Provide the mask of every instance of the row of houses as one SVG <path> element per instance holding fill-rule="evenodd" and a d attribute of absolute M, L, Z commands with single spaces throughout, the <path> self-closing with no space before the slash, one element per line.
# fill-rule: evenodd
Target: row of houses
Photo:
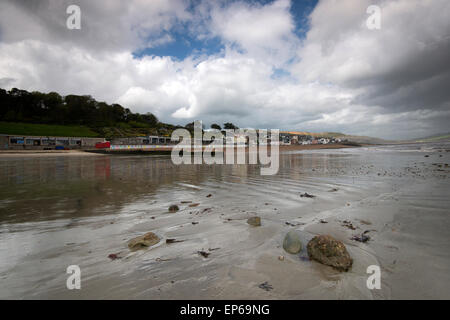
<path fill-rule="evenodd" d="M 0 150 L 57 150 L 84 149 L 107 148 L 111 146 L 118 149 L 128 148 L 133 146 L 146 147 L 169 147 L 179 143 L 179 141 L 173 141 L 170 137 L 160 136 L 127 137 L 119 138 L 114 138 L 107 142 L 105 138 L 68 137 L 40 136 L 10 135 L 0 135 Z M 248 143 L 248 139 L 243 136 L 236 136 L 231 138 L 235 144 L 244 145 Z M 192 143 L 201 144 L 205 145 L 211 143 L 211 140 L 204 139 L 200 141 L 196 141 L 192 138 Z M 229 138 L 223 142 L 230 142 Z"/>
<path fill-rule="evenodd" d="M 338 143 L 342 142 L 342 138 L 326 137 L 316 137 L 299 132 L 280 132 L 280 144 L 284 145 L 301 144 L 299 145 L 322 144 Z"/>
<path fill-rule="evenodd" d="M 340 138 L 330 137 L 317 137 L 306 134 L 301 132 L 287 131 L 283 131 L 279 132 L 279 136 L 278 141 L 272 141 L 270 131 L 266 135 L 266 144 L 295 145 L 322 144 L 326 144 L 339 143 L 345 141 Z M 248 145 L 254 143 L 256 139 L 250 139 L 248 135 L 244 132 L 245 133 L 236 133 L 232 136 L 224 136 L 224 143 L 233 143 L 237 145 Z M 260 133 L 257 133 L 257 139 L 261 138 Z M 261 140 L 257 143 L 261 144 Z"/>
<path fill-rule="evenodd" d="M 83 149 L 108 148 L 111 146 L 117 147 L 118 149 L 129 146 L 158 146 L 170 147 L 180 142 L 172 140 L 170 137 L 160 136 L 125 137 L 123 138 L 113 138 L 108 141 L 104 138 L 70 137 L 38 136 L 10 135 L 0 134 L 0 150 L 60 150 Z M 210 141 L 203 141 L 204 144 Z"/>
<path fill-rule="evenodd" d="M 0 150 L 43 150 L 66 149 L 86 149 L 95 148 L 96 144 L 99 143 L 105 142 L 104 138 L 69 137 L 40 136 L 11 135 L 10 135 L 0 134 Z"/>
<path fill-rule="evenodd" d="M 141 137 L 135 137 L 115 138 L 111 139 L 111 145 L 166 145 L 175 144 L 178 142 L 172 141 L 170 137 L 156 136 L 143 136 Z"/>
<path fill-rule="evenodd" d="M 121 147 L 130 146 L 171 146 L 179 143 L 179 141 L 173 141 L 170 137 L 162 136 L 150 136 L 134 137 L 114 138 L 107 142 L 104 138 L 67 137 L 34 136 L 14 135 L 0 135 L 0 149 L 7 150 L 39 149 L 43 150 L 62 149 L 92 149 L 106 143 L 108 145 Z M 301 144 L 305 145 L 310 144 L 326 144 L 343 142 L 340 138 L 335 138 L 315 137 L 296 132 L 280 132 L 279 141 L 272 141 L 267 138 L 267 144 L 278 144 L 282 145 Z M 223 144 L 234 144 L 240 146 L 245 146 L 256 142 L 244 133 L 236 133 L 232 136 L 224 136 Z M 192 143 L 206 145 L 213 141 L 206 139 L 199 141 L 192 139 Z"/>
<path fill-rule="evenodd" d="M 180 143 L 179 139 L 178 141 L 173 140 L 169 137 L 153 136 L 147 136 L 145 137 L 114 138 L 110 142 L 112 146 L 143 146 L 164 145 L 168 146 L 173 145 Z M 223 142 L 224 144 L 229 143 L 233 143 L 239 145 L 247 145 L 249 140 L 248 136 L 240 134 L 236 134 L 231 137 L 225 137 L 224 135 Z M 191 138 L 191 144 L 201 144 L 206 145 L 212 143 L 214 139 L 208 139 L 204 138 L 200 139 Z"/>

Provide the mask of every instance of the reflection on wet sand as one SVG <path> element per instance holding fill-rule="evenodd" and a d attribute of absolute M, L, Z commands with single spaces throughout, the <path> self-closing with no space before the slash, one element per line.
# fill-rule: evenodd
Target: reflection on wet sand
<path fill-rule="evenodd" d="M 450 257 L 443 244 L 450 240 L 447 232 L 435 233 L 450 226 L 447 165 L 450 161 L 446 146 L 419 145 L 335 150 L 314 150 L 281 154 L 278 174 L 271 176 L 261 176 L 259 165 L 173 165 L 169 156 L 117 156 L 0 158 L 0 298 L 177 298 L 260 299 L 293 298 L 391 298 L 432 297 L 431 288 L 441 296 L 450 297 L 449 287 Z M 316 234 L 329 234 L 344 242 L 354 260 L 353 268 L 347 273 L 339 273 L 330 268 L 308 260 L 306 255 L 295 256 L 284 252 L 281 245 L 285 234 L 292 229 L 301 230 L 306 238 Z M 152 248 L 131 252 L 127 246 L 128 240 L 152 231 L 162 240 Z M 382 290 L 372 291 L 366 288 L 366 267 L 372 264 L 380 264 L 383 271 Z M 79 265 L 83 274 L 81 290 L 67 291 L 65 268 L 71 264 Z M 370 222 L 371 240 L 365 244 L 349 239 L 368 228 L 362 221 Z M 248 217 L 261 216 L 261 227 L 251 227 L 246 222 Z M 426 251 L 434 264 L 428 264 L 416 257 Z M 420 216 L 421 226 L 408 218 L 408 211 Z M 266 282 L 274 288 L 270 291 L 262 290 L 259 285 Z M 170 213 L 167 208 L 175 203 L 180 211 Z M 343 220 L 350 220 L 355 230 L 347 228 Z M 433 272 L 434 278 L 426 277 L 425 272 Z M 314 197 L 299 197 L 306 192 Z M 404 281 L 408 276 L 419 281 Z M 425 285 L 419 280 L 426 278 L 429 283 Z M 417 241 L 408 235 L 415 233 Z"/>

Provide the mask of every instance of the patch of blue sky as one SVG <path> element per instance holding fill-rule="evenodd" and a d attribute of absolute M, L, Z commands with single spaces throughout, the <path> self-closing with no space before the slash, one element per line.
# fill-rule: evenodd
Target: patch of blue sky
<path fill-rule="evenodd" d="M 225 48 L 223 43 L 220 38 L 216 37 L 212 38 L 208 37 L 201 39 L 194 35 L 187 24 L 181 24 L 174 27 L 168 34 L 171 40 L 133 52 L 134 57 L 139 58 L 146 56 L 169 56 L 178 60 L 183 60 L 189 56 L 199 56 L 203 55 L 207 56 L 221 54 Z M 308 22 L 308 16 L 316 5 L 318 0 L 292 0 L 290 9 L 294 20 L 295 26 L 294 32 L 300 39 L 304 38 L 309 27 Z M 265 5 L 273 2 L 273 0 L 247 0 L 249 3 Z M 189 11 L 195 11 L 195 7 L 200 1 L 194 0 L 190 4 Z M 276 77 L 286 75 L 281 71 L 273 72 Z M 226 4 L 236 0 L 225 1 Z M 162 39 L 164 35 L 160 35 Z"/>
<path fill-rule="evenodd" d="M 290 78 L 291 76 L 290 72 L 284 69 L 280 68 L 274 68 L 271 77 L 273 79 Z"/>
<path fill-rule="evenodd" d="M 294 20 L 295 24 L 295 34 L 301 39 L 305 38 L 306 34 L 309 29 L 309 22 L 308 18 L 311 13 L 317 4 L 319 0 L 291 0 L 291 8 L 290 10 Z"/>
<path fill-rule="evenodd" d="M 309 29 L 309 23 L 308 18 L 310 14 L 318 3 L 318 0 L 291 0 L 291 5 L 290 12 L 293 18 L 295 24 L 295 28 L 294 33 L 301 39 L 303 39 Z M 246 0 L 250 3 L 257 4 L 266 5 L 274 2 L 274 0 Z"/>
<path fill-rule="evenodd" d="M 220 53 L 224 47 L 219 38 L 209 38 L 201 40 L 194 38 L 187 33 L 183 34 L 179 32 L 170 34 L 172 40 L 162 44 L 140 50 L 133 53 L 134 56 L 138 58 L 145 56 L 169 56 L 178 60 L 183 60 L 187 57 L 193 55 L 211 55 Z"/>

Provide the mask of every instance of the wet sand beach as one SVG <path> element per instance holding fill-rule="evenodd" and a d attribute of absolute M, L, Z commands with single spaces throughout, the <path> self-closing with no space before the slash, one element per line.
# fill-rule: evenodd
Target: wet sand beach
<path fill-rule="evenodd" d="M 95 154 L 81 150 L 0 150 L 0 158 L 8 158 L 27 157 L 25 158 L 32 157 L 47 157 L 52 156 L 56 157 L 61 156 L 75 156 L 79 157 L 86 156 L 95 156 Z"/>
<path fill-rule="evenodd" d="M 333 299 L 450 299 L 450 293 L 450 187 L 450 144 L 441 143 L 333 149 L 281 150 L 279 174 L 261 177 L 259 165 L 173 165 L 169 156 L 81 155 L 64 156 L 53 154 L 26 157 L 19 155 L 0 156 L 0 299 Z M 349 272 L 342 272 L 308 259 L 305 248 L 307 241 L 317 234 L 329 234 L 345 244 L 354 262 Z M 129 251 L 127 241 L 151 231 L 162 239 L 159 243 L 148 249 Z M 284 235 L 291 230 L 300 231 L 304 247 L 300 254 L 292 255 L 282 249 Z M 77 264 L 81 269 L 81 290 L 67 290 L 66 267 Z M 369 290 L 366 285 L 368 265 L 380 265 L 382 285 L 380 290 Z M 252 216 L 261 216 L 261 227 L 250 226 L 245 221 Z M 363 243 L 350 239 L 368 230 L 370 241 Z M 177 205 L 180 210 L 173 213 L 168 211 L 169 205 Z M 272 289 L 265 290 L 259 286 L 266 281 Z M 175 239 L 182 242 L 166 243 L 166 239 Z M 301 197 L 306 192 L 314 198 Z M 198 251 L 207 252 L 207 257 L 200 255 Z M 114 253 L 118 259 L 107 258 Z"/>

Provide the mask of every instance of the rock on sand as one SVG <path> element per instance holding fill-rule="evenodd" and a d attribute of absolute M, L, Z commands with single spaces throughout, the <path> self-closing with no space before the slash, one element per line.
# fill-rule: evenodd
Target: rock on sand
<path fill-rule="evenodd" d="M 327 235 L 320 235 L 315 237 L 307 243 L 307 247 L 308 255 L 310 259 L 332 267 L 340 271 L 348 271 L 352 265 L 353 261 L 343 243 Z"/>
<path fill-rule="evenodd" d="M 254 216 L 256 217 L 250 217 L 247 221 L 248 224 L 256 227 L 257 226 L 261 226 L 261 221 L 260 217 Z"/>
<path fill-rule="evenodd" d="M 140 249 L 151 246 L 157 244 L 160 240 L 158 236 L 151 232 L 149 232 L 141 236 L 131 239 L 128 243 L 128 245 L 129 249 L 134 250 Z"/>
<path fill-rule="evenodd" d="M 301 252 L 302 245 L 299 234 L 294 230 L 290 230 L 286 235 L 283 242 L 283 249 L 289 253 L 294 254 Z"/>

